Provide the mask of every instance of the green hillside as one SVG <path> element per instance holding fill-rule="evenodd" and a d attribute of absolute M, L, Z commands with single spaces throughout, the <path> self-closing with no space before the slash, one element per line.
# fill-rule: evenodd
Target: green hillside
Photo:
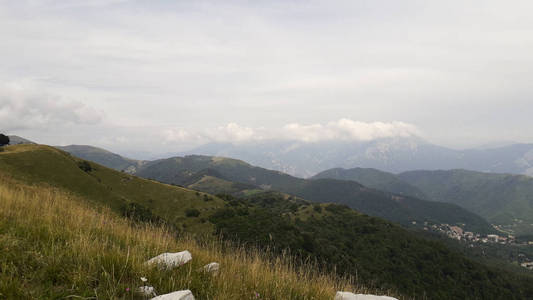
<path fill-rule="evenodd" d="M 338 287 L 355 292 L 376 292 L 329 274 L 318 273 L 313 265 L 305 264 L 295 267 L 292 258 L 286 256 L 275 258 L 270 253 L 252 248 L 234 248 L 216 240 L 199 242 L 158 225 L 138 223 L 119 216 L 107 208 L 100 205 L 92 205 L 91 201 L 60 188 L 26 185 L 0 173 L 0 299 L 126 299 L 135 300 L 148 299 L 137 292 L 138 287 L 145 285 L 153 286 L 158 295 L 189 288 L 197 299 L 227 300 L 232 299 L 257 299 L 256 295 L 273 300 L 307 299 L 328 300 L 333 298 Z M 192 260 L 179 268 L 167 269 L 150 266 L 145 264 L 148 259 L 164 252 L 174 252 L 188 250 L 192 255 Z M 219 262 L 220 268 L 216 277 L 201 271 L 203 266 L 211 262 Z M 145 284 L 140 277 L 147 278 Z"/>
<path fill-rule="evenodd" d="M 45 184 L 62 188 L 97 203 L 104 204 L 124 214 L 135 214 L 142 218 L 155 219 L 161 218 L 187 231 L 202 232 L 209 232 L 211 227 L 209 223 L 201 221 L 210 215 L 215 208 L 222 206 L 222 201 L 214 197 L 205 195 L 191 190 L 147 180 L 113 170 L 95 163 L 88 163 L 56 148 L 40 145 L 19 145 L 6 147 L 4 151 L 0 153 L 0 173 L 20 181 L 30 184 Z M 196 209 L 201 213 L 199 218 L 186 217 L 186 210 Z M 86 168 L 86 164 L 90 167 L 90 171 Z"/>
<path fill-rule="evenodd" d="M 399 175 L 401 179 L 419 188 L 432 200 L 457 204 L 484 217 L 493 223 L 502 225 L 518 234 L 533 234 L 533 178 L 522 175 L 499 174 L 485 173 L 463 170 L 451 170 L 447 171 L 418 171 L 406 172 Z"/>
<path fill-rule="evenodd" d="M 425 221 L 436 223 L 463 224 L 467 230 L 482 233 L 494 231 L 484 219 L 458 206 L 445 203 L 438 203 L 405 196 L 391 194 L 366 187 L 356 182 L 341 180 L 308 180 L 295 177 L 279 172 L 253 166 L 241 161 L 227 158 L 193 155 L 195 156 L 177 157 L 151 162 L 140 168 L 136 175 L 168 183 L 183 185 L 190 184 L 190 179 L 195 178 L 197 173 L 207 169 L 213 170 L 226 181 L 253 185 L 264 190 L 273 190 L 286 193 L 316 202 L 342 203 L 361 212 L 410 226 L 414 220 L 420 225 Z M 215 192 L 211 185 L 207 191 Z M 223 189 L 216 192 L 225 192 Z"/>
<path fill-rule="evenodd" d="M 352 180 L 371 188 L 390 192 L 395 194 L 414 197 L 422 199 L 426 197 L 422 191 L 416 187 L 405 182 L 400 179 L 394 174 L 370 168 L 354 168 L 350 169 L 334 168 L 319 173 L 312 177 L 312 179 L 325 179 Z"/>

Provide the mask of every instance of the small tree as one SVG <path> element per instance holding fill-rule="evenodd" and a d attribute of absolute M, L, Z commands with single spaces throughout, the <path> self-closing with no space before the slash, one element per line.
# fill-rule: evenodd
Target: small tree
<path fill-rule="evenodd" d="M 10 141 L 9 137 L 3 134 L 0 134 L 0 146 L 8 145 L 10 142 Z"/>

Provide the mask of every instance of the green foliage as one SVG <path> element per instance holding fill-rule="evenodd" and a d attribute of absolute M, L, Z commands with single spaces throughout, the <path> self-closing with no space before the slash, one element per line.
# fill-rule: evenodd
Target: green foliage
<path fill-rule="evenodd" d="M 197 209 L 193 208 L 189 208 L 185 210 L 185 213 L 186 217 L 198 217 L 200 215 L 200 211 Z"/>
<path fill-rule="evenodd" d="M 150 209 L 140 204 L 133 202 L 131 202 L 126 204 L 121 207 L 121 215 L 125 217 L 139 222 L 161 223 L 164 221 L 158 216 L 153 214 Z"/>
<path fill-rule="evenodd" d="M 319 262 L 323 269 L 334 270 L 340 274 L 356 276 L 360 282 L 370 286 L 378 286 L 385 289 L 396 289 L 407 295 L 424 295 L 431 299 L 521 299 L 533 291 L 533 280 L 486 267 L 465 258 L 458 253 L 450 250 L 442 244 L 415 237 L 398 226 L 382 220 L 357 213 L 345 206 L 329 204 L 319 211 L 313 206 L 298 205 L 297 213 L 292 213 L 282 199 L 276 198 L 267 201 L 263 199 L 257 200 L 252 198 L 235 205 L 228 205 L 211 216 L 210 221 L 216 225 L 217 233 L 227 238 L 275 250 L 280 252 L 287 249 L 304 260 L 308 257 Z M 231 200 L 227 203 L 236 203 L 238 200 Z"/>
<path fill-rule="evenodd" d="M 78 162 L 78 167 L 85 172 L 89 172 L 93 170 L 92 166 L 91 165 L 88 161 L 83 160 Z"/>

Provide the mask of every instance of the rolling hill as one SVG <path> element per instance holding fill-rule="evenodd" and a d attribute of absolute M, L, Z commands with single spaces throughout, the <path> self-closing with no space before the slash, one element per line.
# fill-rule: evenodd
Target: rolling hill
<path fill-rule="evenodd" d="M 223 206 L 223 202 L 218 198 L 206 195 L 190 190 L 144 179 L 124 173 L 113 170 L 95 163 L 88 163 L 65 152 L 49 146 L 39 145 L 19 145 L 6 147 L 4 151 L 0 153 L 0 173 L 22 182 L 34 185 L 43 184 L 65 189 L 95 203 L 104 204 L 123 214 L 133 213 L 149 219 L 163 219 L 170 224 L 174 224 L 180 229 L 198 232 L 210 232 L 210 224 L 201 222 L 199 218 L 190 218 L 186 216 L 186 211 L 191 208 L 200 211 L 202 217 L 207 217 L 213 209 Z"/>
<path fill-rule="evenodd" d="M 455 205 L 421 200 L 413 197 L 393 194 L 365 187 L 357 182 L 342 180 L 330 180 L 324 179 L 308 180 L 295 177 L 276 171 L 268 170 L 250 165 L 242 161 L 225 158 L 193 155 L 184 157 L 177 157 L 150 162 L 139 169 L 136 175 L 146 178 L 151 178 L 163 182 L 181 185 L 188 184 L 190 180 L 196 173 L 206 169 L 215 170 L 223 180 L 255 186 L 264 190 L 273 190 L 293 195 L 315 202 L 328 202 L 345 204 L 356 210 L 370 215 L 384 218 L 391 221 L 410 226 L 414 221 L 419 227 L 426 221 L 435 223 L 462 224 L 468 230 L 483 233 L 493 232 L 491 226 L 482 218 Z M 215 192 L 211 188 L 210 192 Z"/>
<path fill-rule="evenodd" d="M 416 197 L 424 200 L 427 196 L 418 188 L 405 182 L 398 178 L 398 176 L 394 174 L 370 168 L 354 168 L 350 169 L 334 168 L 318 173 L 310 179 L 326 179 L 324 178 L 343 180 L 349 180 L 358 182 L 368 187 L 381 190 L 386 191 L 400 195 Z"/>

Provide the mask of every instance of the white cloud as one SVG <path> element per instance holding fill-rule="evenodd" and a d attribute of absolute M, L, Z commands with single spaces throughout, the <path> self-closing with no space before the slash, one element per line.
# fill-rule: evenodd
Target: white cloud
<path fill-rule="evenodd" d="M 218 127 L 214 130 L 208 130 L 207 137 L 212 140 L 219 142 L 241 142 L 248 141 L 260 138 L 255 130 L 249 127 L 241 126 L 235 123 L 230 123 L 226 125 Z"/>
<path fill-rule="evenodd" d="M 249 127 L 245 127 L 235 123 L 229 123 L 224 126 L 220 126 L 215 128 L 208 128 L 198 132 L 195 132 L 181 128 L 175 129 L 166 129 L 162 131 L 162 136 L 164 143 L 168 144 L 177 143 L 182 144 L 197 145 L 212 142 L 229 142 L 236 143 L 250 141 L 260 139 L 260 137 L 257 130 Z"/>
<path fill-rule="evenodd" d="M 0 86 L 0 128 L 7 132 L 15 130 L 34 129 L 49 129 L 55 126 L 84 125 L 92 125 L 100 123 L 104 117 L 103 113 L 78 101 L 62 99 L 60 96 L 48 94 L 45 92 L 38 92 L 29 85 L 25 84 L 4 84 Z"/>
<path fill-rule="evenodd" d="M 355 121 L 344 118 L 337 121 L 330 122 L 324 125 L 320 124 L 304 125 L 294 123 L 286 125 L 283 129 L 286 138 L 290 138 L 306 142 L 316 142 L 332 140 L 353 141 L 368 141 L 382 138 L 420 136 L 420 132 L 414 125 L 402 122 L 368 122 Z"/>
<path fill-rule="evenodd" d="M 212 142 L 244 143 L 265 140 L 291 140 L 309 143 L 327 141 L 368 141 L 382 138 L 403 137 L 420 136 L 421 134 L 416 126 L 403 122 L 363 122 L 344 118 L 324 124 L 316 124 L 304 125 L 297 123 L 288 124 L 280 128 L 270 128 L 272 129 L 246 127 L 233 122 L 226 125 L 208 129 L 198 132 L 193 132 L 183 129 L 167 129 L 163 131 L 162 135 L 166 144 L 178 143 L 181 144 L 197 145 Z"/>

